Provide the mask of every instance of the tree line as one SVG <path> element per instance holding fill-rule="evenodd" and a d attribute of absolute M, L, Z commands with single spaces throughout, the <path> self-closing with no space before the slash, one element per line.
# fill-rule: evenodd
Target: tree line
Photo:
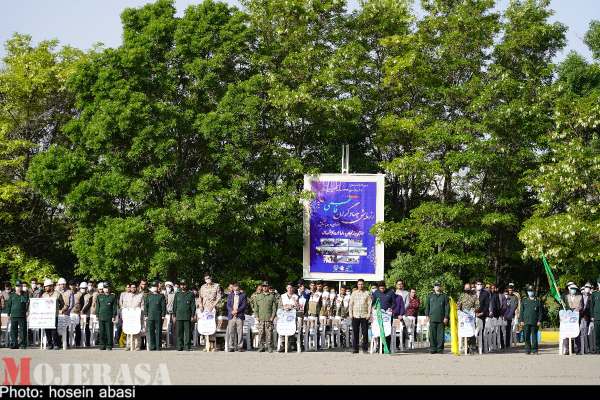
<path fill-rule="evenodd" d="M 48 39 L 33 46 L 30 35 L 16 34 L 5 43 L 6 52 L 0 72 L 0 265 L 4 279 L 55 276 L 108 279 L 117 284 L 144 277 L 200 279 L 206 271 L 223 281 L 237 280 L 248 286 L 264 279 L 278 284 L 301 277 L 303 174 L 339 171 L 341 144 L 350 144 L 350 172 L 386 174 L 385 221 L 373 230 L 386 245 L 386 280 L 401 278 L 424 294 L 438 278 L 451 293 L 460 291 L 462 282 L 478 278 L 489 282 L 546 285 L 539 255 L 544 251 L 562 283 L 594 279 L 600 272 L 600 23 L 593 20 L 584 38 L 594 57 L 592 62 L 573 52 L 555 66 L 555 56 L 565 45 L 566 25 L 551 21 L 550 0 L 514 0 L 500 11 L 493 0 L 422 0 L 419 14 L 410 0 L 366 0 L 351 12 L 342 0 L 244 0 L 240 9 L 210 0 L 188 7 L 179 18 L 172 0 L 161 0 L 122 12 L 123 44 L 115 49 L 98 45 L 85 52 Z"/>

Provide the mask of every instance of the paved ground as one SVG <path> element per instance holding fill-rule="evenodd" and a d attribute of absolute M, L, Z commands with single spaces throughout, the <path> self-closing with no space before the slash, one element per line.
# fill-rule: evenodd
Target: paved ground
<path fill-rule="evenodd" d="M 53 383 L 91 384 L 95 375 L 100 373 L 98 369 L 90 369 L 82 382 L 73 379 L 73 371 L 67 373 L 69 382 L 60 381 L 61 364 L 80 363 L 109 364 L 111 372 L 112 383 L 123 383 L 123 365 L 128 365 L 130 375 L 141 364 L 146 364 L 154 383 L 161 383 L 168 371 L 168 382 L 175 384 L 229 384 L 232 376 L 238 384 L 381 384 L 470 384 L 476 382 L 480 384 L 600 384 L 600 356 L 593 355 L 577 356 L 558 356 L 556 347 L 543 347 L 537 356 L 523 354 L 521 345 L 519 352 L 466 356 L 455 356 L 451 354 L 431 355 L 422 350 L 392 355 L 353 354 L 334 350 L 315 353 L 288 354 L 247 352 L 241 353 L 207 353 L 197 350 L 190 352 L 165 351 L 149 353 L 145 351 L 127 352 L 122 349 L 115 349 L 111 352 L 92 349 L 78 349 L 63 351 L 43 351 L 38 349 L 18 350 L 1 349 L 2 356 L 30 356 L 32 376 L 36 374 L 38 383 L 42 368 L 35 367 L 42 362 L 55 369 Z M 138 384 L 145 383 L 144 379 L 128 383 Z"/>

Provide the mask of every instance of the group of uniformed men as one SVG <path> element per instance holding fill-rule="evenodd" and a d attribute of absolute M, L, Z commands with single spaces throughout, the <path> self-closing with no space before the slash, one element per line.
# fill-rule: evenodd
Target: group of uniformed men
<path fill-rule="evenodd" d="M 30 298 L 56 298 L 56 316 L 75 314 L 87 316 L 88 325 L 75 327 L 77 344 L 83 341 L 89 346 L 90 337 L 89 316 L 94 315 L 98 321 L 100 350 L 112 350 L 114 323 L 118 326 L 116 338 L 120 336 L 121 323 L 120 310 L 127 308 L 141 308 L 145 326 L 145 337 L 133 334 L 125 346 L 134 350 L 141 349 L 145 338 L 149 350 L 161 350 L 161 336 L 164 318 L 170 318 L 175 327 L 177 351 L 191 350 L 192 327 L 197 317 L 197 310 L 226 315 L 228 320 L 227 331 L 230 351 L 244 351 L 242 334 L 244 319 L 247 314 L 252 314 L 257 322 L 259 351 L 273 351 L 272 334 L 278 309 L 295 310 L 300 329 L 314 330 L 345 321 L 352 327 L 352 353 L 358 353 L 360 336 L 363 352 L 367 352 L 368 325 L 378 310 L 392 314 L 395 323 L 401 323 L 404 318 L 418 316 L 421 305 L 414 289 L 405 290 L 403 280 L 398 280 L 394 288 L 388 289 L 383 281 L 367 290 L 364 280 L 359 279 L 354 289 L 342 285 L 338 293 L 326 283 L 311 281 L 306 288 L 304 281 L 287 285 L 284 293 L 280 294 L 266 282 L 261 283 L 249 298 L 235 281 L 225 291 L 206 274 L 200 290 L 189 290 L 185 279 L 176 283 L 154 281 L 149 286 L 147 280 L 129 284 L 119 298 L 111 291 L 111 285 L 107 282 L 67 282 L 62 277 L 56 282 L 46 278 L 41 286 L 33 278 L 28 288 L 27 282 L 15 281 L 14 292 L 9 282 L 0 294 L 0 310 L 11 318 L 10 348 L 25 348 L 28 342 L 27 315 Z M 480 280 L 472 283 L 466 283 L 457 303 L 458 310 L 475 313 L 479 329 L 484 329 L 487 317 L 500 318 L 506 322 L 507 329 L 502 341 L 502 348 L 510 348 L 512 321 L 518 321 L 514 328 L 523 330 L 526 354 L 536 354 L 538 350 L 537 333 L 543 318 L 543 305 L 530 284 L 526 289 L 527 295 L 523 299 L 510 283 L 502 292 L 494 285 L 484 285 Z M 449 320 L 450 299 L 442 290 L 440 282 L 436 282 L 424 305 L 424 316 L 428 318 L 430 350 L 432 354 L 444 352 L 444 329 Z M 581 319 L 589 325 L 600 319 L 600 277 L 596 292 L 588 282 L 580 290 L 572 281 L 567 285 L 568 293 L 562 298 L 569 309 L 580 312 Z M 48 349 L 60 349 L 61 341 L 57 329 L 45 329 Z M 594 325 L 595 342 L 587 346 L 600 355 L 600 323 Z M 586 339 L 581 337 L 576 339 L 576 352 L 581 353 L 581 341 Z M 473 341 L 469 341 L 470 352 L 474 352 Z M 318 339 L 317 350 L 323 345 Z M 214 335 L 207 340 L 214 341 Z"/>

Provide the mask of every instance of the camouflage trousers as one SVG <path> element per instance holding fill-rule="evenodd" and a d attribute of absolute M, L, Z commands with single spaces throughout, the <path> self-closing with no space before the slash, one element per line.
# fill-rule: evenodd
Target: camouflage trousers
<path fill-rule="evenodd" d="M 267 348 L 272 348 L 273 326 L 273 322 L 266 320 L 261 321 L 259 320 L 257 329 L 258 331 L 258 344 L 259 348 L 263 348 L 263 339 L 265 344 Z"/>

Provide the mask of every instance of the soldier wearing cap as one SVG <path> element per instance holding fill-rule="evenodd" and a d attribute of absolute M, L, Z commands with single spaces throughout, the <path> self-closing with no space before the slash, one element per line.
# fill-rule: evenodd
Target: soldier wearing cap
<path fill-rule="evenodd" d="M 103 282 L 103 292 L 97 296 L 96 303 L 96 314 L 98 318 L 99 328 L 100 350 L 112 350 L 113 344 L 113 335 L 114 323 L 116 320 L 118 308 L 117 299 L 115 295 L 110 292 L 110 284 L 107 282 Z"/>
<path fill-rule="evenodd" d="M 597 282 L 597 290 L 592 293 L 590 303 L 590 314 L 591 320 L 594 326 L 595 346 L 595 354 L 600 354 L 600 277 L 598 277 Z"/>
<path fill-rule="evenodd" d="M 23 291 L 21 281 L 17 280 L 15 284 L 15 292 L 11 294 L 5 306 L 6 311 L 11 320 L 11 328 L 10 332 L 11 342 L 12 343 L 11 348 L 14 349 L 20 348 L 24 350 L 27 346 L 27 322 L 26 317 L 29 305 L 29 296 L 27 291 Z M 17 340 L 17 333 L 19 333 L 19 340 Z"/>
<path fill-rule="evenodd" d="M 60 311 L 64 308 L 64 303 L 63 296 L 58 292 L 54 290 L 54 285 L 52 279 L 44 279 L 44 292 L 41 297 L 44 298 L 51 298 L 56 300 L 55 329 L 45 329 L 45 335 L 47 339 L 47 349 L 53 349 L 60 350 L 60 346 L 58 334 L 56 327 L 58 324 L 58 315 Z"/>
<path fill-rule="evenodd" d="M 150 294 L 145 298 L 144 305 L 144 314 L 147 319 L 147 334 L 149 350 L 152 351 L 161 349 L 161 343 L 162 321 L 166 314 L 166 303 L 165 298 L 162 294 L 158 293 L 158 282 L 154 281 L 150 287 Z"/>
<path fill-rule="evenodd" d="M 541 325 L 543 312 L 541 301 L 535 297 L 535 292 L 532 285 L 528 285 L 526 289 L 527 291 L 527 297 L 522 300 L 520 312 L 521 320 L 520 324 L 524 331 L 525 341 L 525 346 L 526 354 L 537 354 L 538 350 L 538 341 L 537 337 L 539 328 Z"/>
<path fill-rule="evenodd" d="M 180 280 L 180 290 L 175 295 L 173 306 L 173 312 L 176 322 L 177 351 L 182 351 L 184 347 L 189 351 L 191 351 L 191 321 L 195 316 L 196 308 L 194 294 L 190 291 L 188 291 L 187 282 L 184 280 Z"/>
<path fill-rule="evenodd" d="M 431 354 L 442 353 L 444 348 L 444 327 L 448 322 L 450 309 L 448 296 L 442 292 L 440 282 L 434 282 L 433 292 L 428 295 L 425 308 L 425 314 L 429 321 L 429 330 L 430 352 Z"/>
<path fill-rule="evenodd" d="M 263 289 L 261 293 L 256 296 L 255 303 L 256 308 L 254 309 L 255 315 L 258 321 L 258 339 L 259 345 L 258 352 L 265 352 L 265 344 L 268 352 L 272 352 L 273 323 L 277 310 L 277 301 L 273 293 L 269 291 L 269 284 L 265 280 L 262 284 Z"/>

